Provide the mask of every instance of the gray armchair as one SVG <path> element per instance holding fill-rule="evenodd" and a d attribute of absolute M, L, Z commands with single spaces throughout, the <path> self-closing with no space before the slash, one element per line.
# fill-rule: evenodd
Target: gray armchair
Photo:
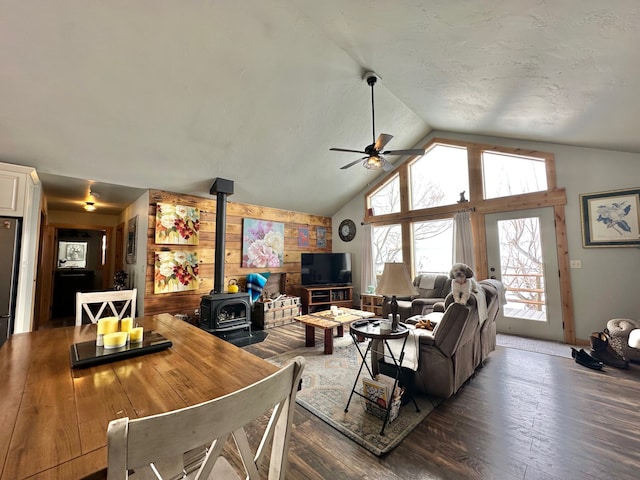
<path fill-rule="evenodd" d="M 412 316 L 417 315 L 427 314 L 432 312 L 436 303 L 443 302 L 451 290 L 451 280 L 447 274 L 421 274 L 414 277 L 413 284 L 419 292 L 419 294 L 411 297 L 397 297 L 399 311 L 401 322 Z M 385 297 L 383 304 L 383 309 L 382 314 L 385 319 L 390 312 L 390 306 L 391 298 Z"/>

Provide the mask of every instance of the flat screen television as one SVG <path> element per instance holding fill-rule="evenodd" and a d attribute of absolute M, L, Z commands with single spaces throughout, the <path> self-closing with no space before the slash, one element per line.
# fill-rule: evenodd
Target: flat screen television
<path fill-rule="evenodd" d="M 352 280 L 351 257 L 351 253 L 301 253 L 301 282 L 303 286 L 342 285 L 350 285 Z"/>

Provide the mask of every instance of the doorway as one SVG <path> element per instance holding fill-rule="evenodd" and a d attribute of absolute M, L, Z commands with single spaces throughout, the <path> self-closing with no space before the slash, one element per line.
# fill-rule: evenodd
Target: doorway
<path fill-rule="evenodd" d="M 557 341 L 564 341 L 559 272 L 556 245 L 556 237 L 553 208 L 548 207 L 491 214 L 485 215 L 485 221 L 489 277 L 499 279 L 506 287 L 507 304 L 500 309 L 496 322 L 498 332 L 532 338 Z"/>
<path fill-rule="evenodd" d="M 40 320 L 37 328 L 46 328 L 71 325 L 75 325 L 75 295 L 77 291 L 89 291 L 104 290 L 112 287 L 113 271 L 113 257 L 110 238 L 114 227 L 72 225 L 47 225 L 43 237 L 48 240 L 41 243 L 41 260 L 39 281 L 41 285 L 39 303 Z"/>

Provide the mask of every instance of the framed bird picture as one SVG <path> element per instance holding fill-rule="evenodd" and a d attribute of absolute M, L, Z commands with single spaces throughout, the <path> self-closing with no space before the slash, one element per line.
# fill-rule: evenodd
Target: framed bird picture
<path fill-rule="evenodd" d="M 583 247 L 636 247 L 640 245 L 640 189 L 630 189 L 586 194 L 580 194 L 580 202 L 582 223 Z"/>

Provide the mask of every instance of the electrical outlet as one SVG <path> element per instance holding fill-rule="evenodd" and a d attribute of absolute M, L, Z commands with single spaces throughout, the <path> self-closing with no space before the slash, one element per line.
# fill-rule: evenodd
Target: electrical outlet
<path fill-rule="evenodd" d="M 578 269 L 583 267 L 582 266 L 581 260 L 570 260 L 570 268 L 574 269 Z"/>

